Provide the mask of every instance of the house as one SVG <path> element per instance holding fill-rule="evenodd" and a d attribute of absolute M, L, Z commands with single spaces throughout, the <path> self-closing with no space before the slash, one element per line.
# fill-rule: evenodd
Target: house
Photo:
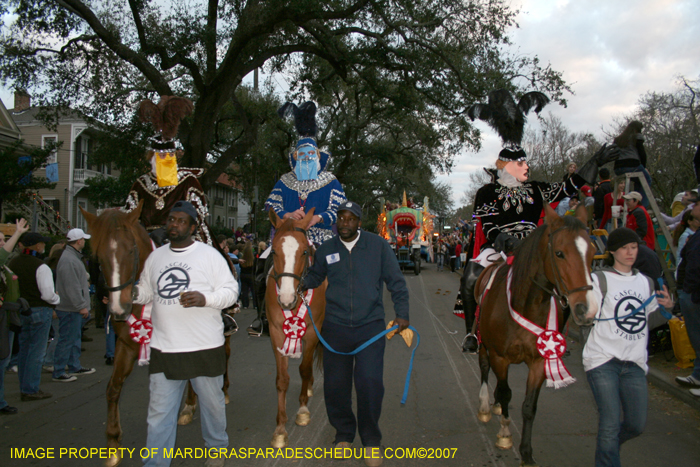
<path fill-rule="evenodd" d="M 228 176 L 224 173 L 219 176 L 216 181 L 207 192 L 209 217 L 208 220 L 209 225 L 213 227 L 225 227 L 232 231 L 243 226 L 249 222 L 250 206 L 243 198 L 241 190 L 236 185 L 233 181 L 229 180 Z"/>
<path fill-rule="evenodd" d="M 78 208 L 81 207 L 93 213 L 97 213 L 97 207 L 90 202 L 90 192 L 85 182 L 94 176 L 102 175 L 110 177 L 119 175 L 112 167 L 112 163 L 96 165 L 91 163 L 90 156 L 94 148 L 94 140 L 97 130 L 91 127 L 76 112 L 62 115 L 55 129 L 51 130 L 45 127 L 43 123 L 36 118 L 40 108 L 31 106 L 30 96 L 21 92 L 15 92 L 15 100 L 11 115 L 26 144 L 44 148 L 49 142 L 57 142 L 61 144 L 49 158 L 47 165 L 56 163 L 58 169 L 55 189 L 41 189 L 38 194 L 56 213 L 73 227 L 87 229 L 87 225 Z M 44 168 L 35 172 L 40 176 L 46 176 Z"/>

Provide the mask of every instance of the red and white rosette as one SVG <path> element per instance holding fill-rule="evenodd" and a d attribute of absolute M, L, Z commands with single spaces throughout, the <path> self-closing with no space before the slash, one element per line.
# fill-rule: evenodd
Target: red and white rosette
<path fill-rule="evenodd" d="M 284 357 L 300 358 L 302 354 L 302 337 L 306 334 L 307 326 L 305 322 L 305 318 L 308 311 L 307 304 L 311 304 L 313 297 L 313 288 L 306 291 L 305 299 L 300 302 L 295 314 L 290 310 L 282 310 L 286 319 L 283 324 L 283 331 L 285 335 L 285 339 L 282 347 L 277 349 Z"/>
<path fill-rule="evenodd" d="M 544 366 L 546 378 L 546 383 L 548 387 L 561 388 L 569 385 L 576 381 L 565 366 L 561 358 L 566 350 L 566 342 L 564 337 L 558 332 L 556 303 L 553 296 L 550 300 L 550 307 L 546 330 L 534 323 L 528 320 L 512 308 L 511 301 L 511 289 L 512 271 L 508 273 L 507 284 L 507 301 L 511 316 L 518 324 L 536 336 L 537 336 L 537 350 L 544 359 Z"/>
<path fill-rule="evenodd" d="M 132 313 L 127 320 L 130 328 L 130 335 L 133 340 L 140 345 L 138 364 L 141 366 L 148 365 L 150 358 L 150 345 L 153 329 L 151 318 L 152 302 L 142 306 L 142 311 L 141 318 L 137 319 Z"/>

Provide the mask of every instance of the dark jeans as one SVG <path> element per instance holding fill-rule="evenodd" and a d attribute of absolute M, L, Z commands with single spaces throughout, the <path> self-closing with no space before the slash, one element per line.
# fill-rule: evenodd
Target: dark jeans
<path fill-rule="evenodd" d="M 383 362 L 386 339 L 382 338 L 354 356 L 339 355 L 324 349 L 323 365 L 324 369 L 324 393 L 327 412 L 331 424 L 336 430 L 335 442 L 353 442 L 357 430 L 365 447 L 375 447 L 381 445 L 381 432 L 378 426 L 384 393 L 383 378 Z M 350 327 L 324 322 L 322 334 L 327 343 L 337 351 L 350 352 L 386 328 L 383 320 L 378 320 L 358 327 Z M 357 420 L 352 410 L 352 395 L 353 379 L 357 401 Z"/>
<path fill-rule="evenodd" d="M 643 369 L 633 362 L 612 359 L 606 363 L 587 372 L 587 378 L 597 405 L 599 416 L 599 420 L 595 459 L 595 467 L 620 467 L 620 446 L 625 442 L 640 435 L 643 431 L 646 423 L 648 399 L 646 374 Z"/>
<path fill-rule="evenodd" d="M 250 303 L 250 296 L 252 293 L 253 299 L 253 307 L 257 307 L 257 301 L 254 290 L 254 284 L 253 277 L 252 273 L 249 274 L 243 273 L 241 277 L 241 292 L 240 296 L 241 302 L 243 308 L 248 308 Z"/>
<path fill-rule="evenodd" d="M 679 289 L 678 293 L 679 301 L 681 310 L 691 344 L 695 352 L 697 357 L 694 362 L 694 367 L 692 375 L 695 379 L 700 380 L 700 304 L 693 303 L 691 299 L 691 295 Z"/>

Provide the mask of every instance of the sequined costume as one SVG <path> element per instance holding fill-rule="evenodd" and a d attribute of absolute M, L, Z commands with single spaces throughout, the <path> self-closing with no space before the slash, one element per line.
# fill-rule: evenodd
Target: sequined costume
<path fill-rule="evenodd" d="M 176 202 L 183 200 L 188 201 L 194 205 L 198 213 L 197 228 L 195 236 L 196 240 L 212 245 L 212 239 L 206 220 L 208 210 L 204 192 L 198 178 L 204 173 L 204 169 L 196 168 L 184 168 L 180 167 L 177 172 L 178 176 L 178 185 L 159 187 L 155 176 L 151 172 L 141 175 L 132 186 L 123 211 L 130 212 L 136 208 L 140 200 L 144 199 L 144 205 L 141 213 L 140 220 L 149 233 L 164 226 L 171 209 Z"/>
<path fill-rule="evenodd" d="M 333 236 L 332 225 L 336 223 L 337 217 L 337 209 L 346 199 L 343 188 L 334 175 L 325 170 L 329 158 L 329 154 L 321 152 L 320 162 L 321 166 L 316 179 L 299 181 L 294 171 L 296 162 L 290 153 L 289 161 L 292 171 L 283 175 L 274 187 L 265 204 L 266 208 L 273 208 L 281 219 L 285 214 L 303 208 L 307 213 L 310 208 L 315 208 L 315 215 L 319 215 L 323 218 L 323 222 L 319 222 L 310 228 L 308 232 L 308 238 L 312 241 L 319 244 Z"/>

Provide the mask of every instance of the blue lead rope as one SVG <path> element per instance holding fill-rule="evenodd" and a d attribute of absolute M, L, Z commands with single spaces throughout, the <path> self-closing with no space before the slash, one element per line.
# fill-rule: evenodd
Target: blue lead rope
<path fill-rule="evenodd" d="M 320 341 L 326 349 L 336 354 L 350 356 L 357 354 L 378 340 L 382 338 L 392 331 L 398 329 L 398 325 L 395 325 L 387 329 L 376 335 L 361 345 L 351 352 L 339 352 L 332 348 L 325 340 L 317 328 L 313 319 L 310 307 L 307 306 L 309 316 L 315 331 Z M 417 338 L 416 345 L 413 349 L 405 382 L 404 390 L 401 402 L 401 405 L 405 405 L 408 396 L 410 377 L 411 376 L 415 352 L 420 343 L 420 336 L 418 332 L 414 327 L 409 325 L 408 329 L 414 330 Z"/>
<path fill-rule="evenodd" d="M 595 318 L 596 321 L 603 321 L 625 319 L 635 315 L 644 309 L 650 304 L 653 299 L 660 295 L 656 294 L 652 294 L 648 299 L 643 302 L 640 306 L 627 315 L 621 317 L 605 318 Z M 667 311 L 663 305 L 658 304 L 658 308 L 663 317 L 668 320 L 674 317 L 673 315 Z M 660 287 L 663 287 L 663 279 L 658 277 L 658 280 Z"/>

